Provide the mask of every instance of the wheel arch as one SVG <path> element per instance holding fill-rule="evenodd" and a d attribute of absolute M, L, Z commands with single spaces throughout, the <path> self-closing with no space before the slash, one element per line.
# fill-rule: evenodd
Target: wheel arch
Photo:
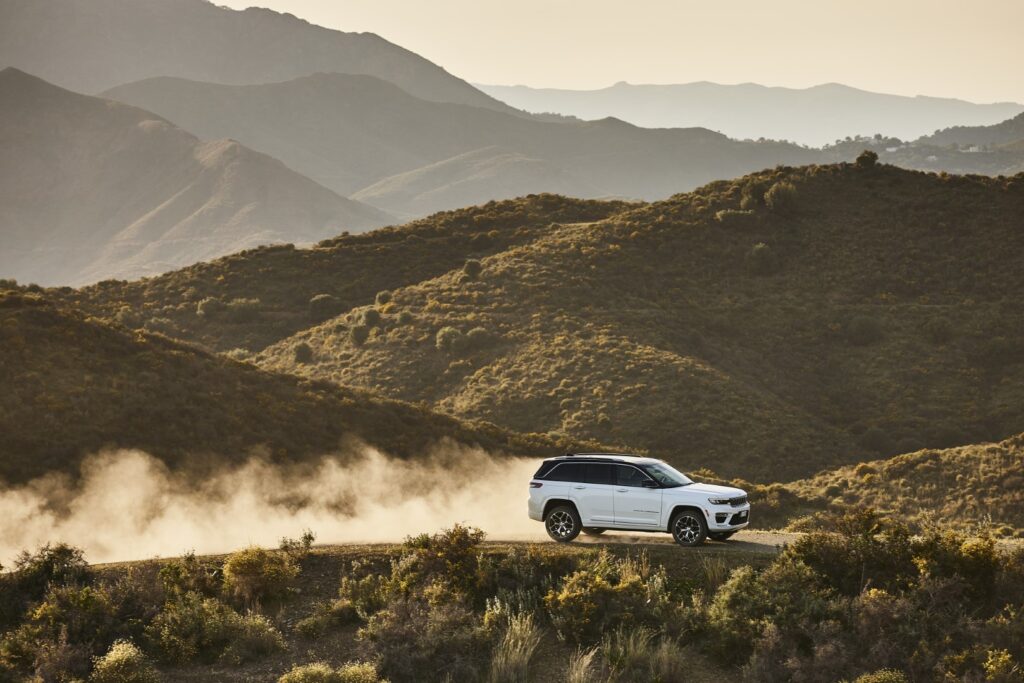
<path fill-rule="evenodd" d="M 553 508 L 563 504 L 572 507 L 579 517 L 579 511 L 575 504 L 570 500 L 566 498 L 552 498 L 545 502 L 544 508 L 542 514 L 542 521 L 546 521 L 548 514 Z"/>
<path fill-rule="evenodd" d="M 674 520 L 679 513 L 686 510 L 691 510 L 697 513 L 704 520 L 704 511 L 698 506 L 690 504 L 678 504 L 673 507 L 668 517 L 668 523 L 666 529 L 667 533 L 672 533 L 672 528 Z M 707 525 L 706 519 L 704 524 Z"/>

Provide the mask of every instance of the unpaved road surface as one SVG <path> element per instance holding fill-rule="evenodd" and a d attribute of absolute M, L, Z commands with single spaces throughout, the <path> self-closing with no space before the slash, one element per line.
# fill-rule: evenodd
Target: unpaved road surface
<path fill-rule="evenodd" d="M 778 531 L 742 530 L 725 542 L 707 541 L 703 548 L 727 551 L 764 553 L 771 554 L 778 553 L 786 545 L 799 538 L 804 534 Z M 572 543 L 582 544 L 671 545 L 675 543 L 669 534 L 663 533 L 640 533 L 625 531 L 607 531 L 599 536 L 589 536 L 581 533 Z M 487 540 L 494 543 L 511 542 L 553 542 L 542 533 L 537 535 L 510 536 L 506 535 L 489 536 Z"/>

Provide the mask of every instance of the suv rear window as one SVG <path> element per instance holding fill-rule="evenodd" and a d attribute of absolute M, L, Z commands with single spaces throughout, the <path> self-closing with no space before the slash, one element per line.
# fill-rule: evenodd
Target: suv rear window
<path fill-rule="evenodd" d="M 585 463 L 569 463 L 561 462 L 548 473 L 545 479 L 553 481 L 584 482 L 585 472 Z"/>

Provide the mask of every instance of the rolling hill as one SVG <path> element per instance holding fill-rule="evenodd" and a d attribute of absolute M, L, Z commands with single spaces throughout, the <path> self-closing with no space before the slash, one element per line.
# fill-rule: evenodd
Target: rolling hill
<path fill-rule="evenodd" d="M 589 119 L 613 116 L 643 127 L 706 127 L 736 138 L 765 138 L 790 140 L 817 147 L 856 134 L 880 134 L 905 139 L 913 139 L 937 129 L 955 125 L 989 125 L 1021 113 L 1024 105 L 1017 103 L 977 104 L 961 100 L 920 96 L 913 97 L 876 93 L 833 83 L 802 89 L 763 86 L 751 83 L 728 85 L 705 82 L 664 85 L 637 85 L 622 82 L 604 89 L 585 91 L 528 88 L 524 86 L 478 86 L 485 92 L 515 107 L 532 112 L 549 112 Z"/>
<path fill-rule="evenodd" d="M 19 483 L 47 473 L 74 473 L 82 457 L 105 448 L 140 448 L 176 467 L 193 467 L 204 473 L 257 454 L 279 464 L 345 452 L 344 440 L 354 437 L 398 457 L 413 457 L 444 438 L 501 452 L 533 455 L 554 452 L 569 445 L 544 437 L 514 435 L 487 424 L 471 424 L 421 408 L 325 383 L 271 373 L 155 335 L 131 331 L 84 315 L 25 289 L 0 291 L 0 424 L 0 482 Z"/>
<path fill-rule="evenodd" d="M 767 482 L 798 478 L 832 466 L 913 450 L 1002 438 L 1024 426 L 1024 319 L 1014 303 L 1022 275 L 1011 255 L 1023 246 L 1024 179 L 938 176 L 867 164 L 771 170 L 616 214 L 603 221 L 556 224 L 533 239 L 418 283 L 397 288 L 375 306 L 362 306 L 274 344 L 254 357 L 262 367 L 362 387 L 404 400 L 423 401 L 453 415 L 486 419 L 511 429 L 554 432 L 646 449 L 688 469 L 709 468 L 723 475 Z"/>
<path fill-rule="evenodd" d="M 49 295 L 92 315 L 112 319 L 130 327 L 154 330 L 219 351 L 256 351 L 344 311 L 373 303 L 378 293 L 421 282 L 461 267 L 467 259 L 480 258 L 531 242 L 551 230 L 554 223 L 592 222 L 632 208 L 637 204 L 570 199 L 553 195 L 539 195 L 438 214 L 403 226 L 383 228 L 366 233 L 340 236 L 307 249 L 283 245 L 258 248 L 138 281 L 108 281 L 77 289 L 49 290 Z"/>
<path fill-rule="evenodd" d="M 939 524 L 945 527 L 973 528 L 986 527 L 1006 535 L 1024 535 L 1024 473 L 1020 470 L 1024 454 L 1024 434 L 1019 434 L 1001 442 L 976 444 L 947 449 L 926 449 L 883 460 L 870 461 L 822 472 L 810 478 L 786 484 L 785 489 L 801 499 L 803 506 L 836 512 L 853 507 L 866 506 L 910 524 Z"/>
<path fill-rule="evenodd" d="M 0 257 L 0 275 L 38 283 L 80 284 L 112 277 L 128 278 L 148 275 L 266 243 L 279 242 L 313 242 L 349 229 L 362 230 L 388 223 L 389 217 L 381 211 L 345 198 L 292 171 L 279 161 L 227 139 L 202 141 L 160 117 L 134 107 L 65 90 L 11 67 L 0 72 Z"/>
<path fill-rule="evenodd" d="M 777 142 L 739 142 L 705 129 L 646 130 L 614 119 L 586 122 L 556 122 L 536 120 L 474 106 L 426 101 L 378 78 L 326 72 L 278 83 L 232 86 L 166 78 L 149 79 L 107 90 L 108 97 L 153 111 L 204 139 L 228 137 L 280 159 L 294 169 L 346 196 L 355 195 L 389 212 L 413 217 L 434 211 L 555 189 L 571 195 L 595 198 L 607 196 L 659 199 L 720 177 L 729 177 L 780 163 L 806 163 L 820 160 L 819 152 Z"/>
<path fill-rule="evenodd" d="M 173 76 L 213 82 L 243 84 L 286 80 L 319 72 L 337 72 L 372 75 L 394 83 L 423 99 L 444 102 L 455 102 L 504 111 L 513 110 L 423 58 L 372 33 L 347 33 L 314 25 L 291 15 L 253 6 L 241 12 L 200 0 L 1 0 L 0 5 L 0 66 L 16 66 L 64 87 L 80 92 L 96 93 L 120 84 L 158 76 Z"/>
<path fill-rule="evenodd" d="M 940 130 L 931 135 L 925 136 L 916 141 L 920 144 L 927 144 L 937 146 L 965 146 L 996 147 L 1024 141 L 1024 114 L 1020 114 L 1012 118 L 992 125 L 969 126 L 965 125 L 955 126 Z"/>

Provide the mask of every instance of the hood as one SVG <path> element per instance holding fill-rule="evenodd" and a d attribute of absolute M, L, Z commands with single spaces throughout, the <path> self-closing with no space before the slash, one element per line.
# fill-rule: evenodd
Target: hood
<path fill-rule="evenodd" d="M 710 496 L 730 498 L 747 495 L 745 491 L 737 488 L 696 482 L 694 484 L 673 489 L 667 489 L 666 492 L 678 491 L 680 492 L 708 494 Z"/>

